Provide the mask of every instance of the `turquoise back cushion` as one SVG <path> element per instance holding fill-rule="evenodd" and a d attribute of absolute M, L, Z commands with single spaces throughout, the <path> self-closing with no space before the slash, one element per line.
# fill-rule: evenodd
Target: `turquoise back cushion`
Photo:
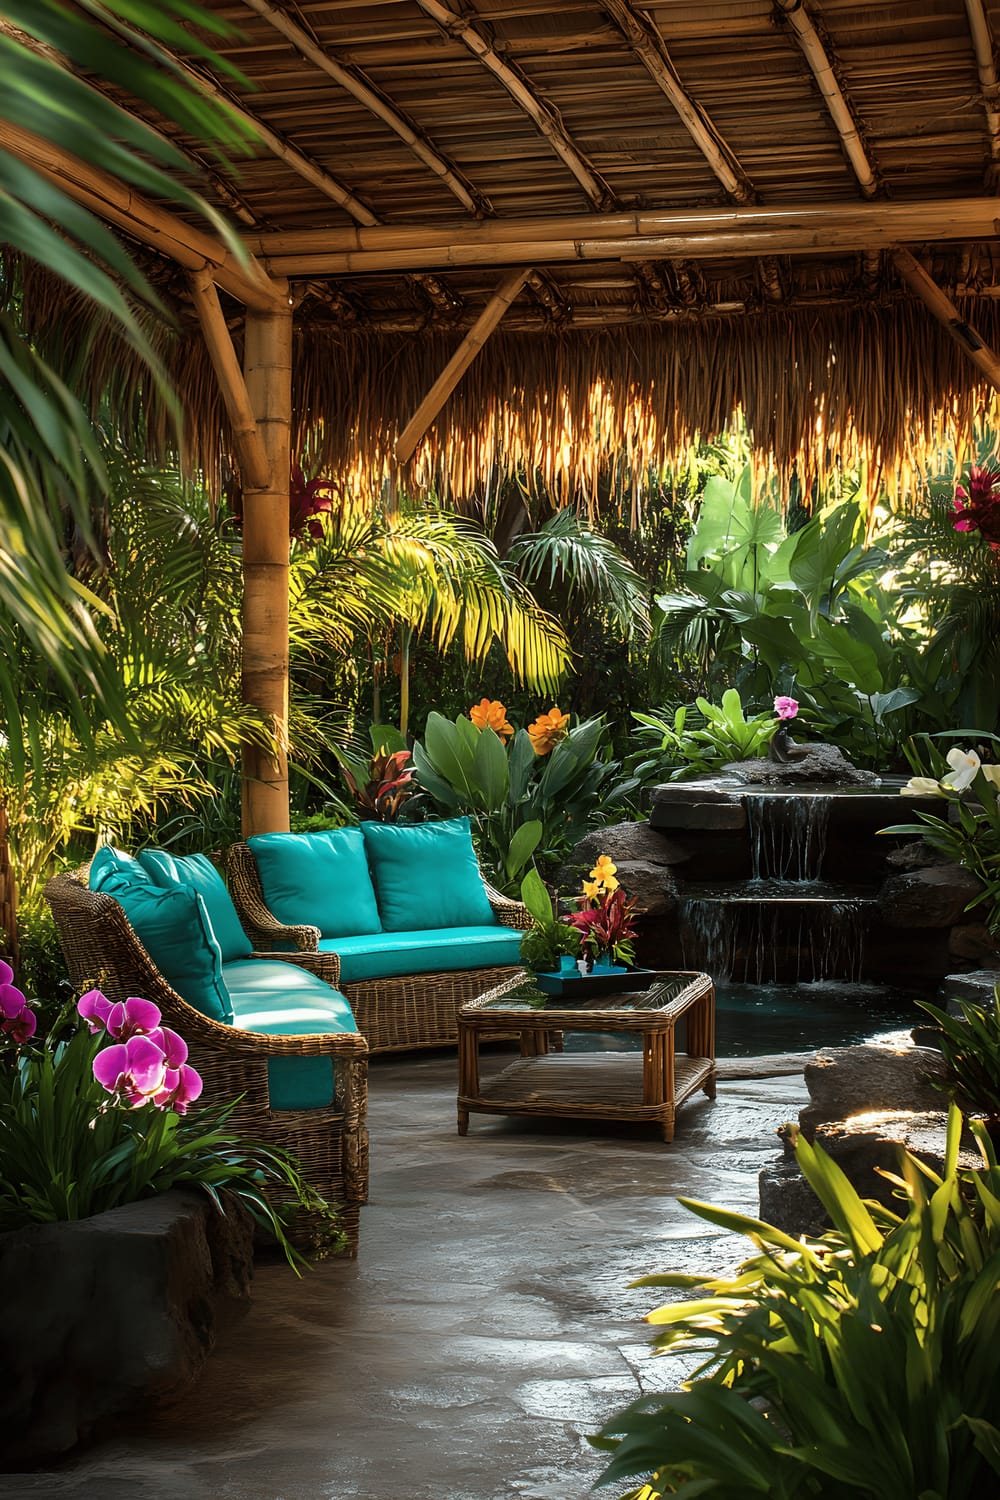
<path fill-rule="evenodd" d="M 364 822 L 362 829 L 377 894 L 382 927 L 386 931 L 418 931 L 439 928 L 496 925 L 496 919 L 486 893 L 472 843 L 468 817 L 411 825 L 400 825 Z"/>
<path fill-rule="evenodd" d="M 203 853 L 179 858 L 163 850 L 147 849 L 138 854 L 139 865 L 151 876 L 154 884 L 162 888 L 185 887 L 195 890 L 202 897 L 224 963 L 247 957 L 252 952 L 252 946 L 243 929 L 231 898 L 223 880 L 212 862 Z"/>
<path fill-rule="evenodd" d="M 258 867 L 266 905 L 281 924 L 308 924 L 318 927 L 325 938 L 380 932 L 379 913 L 369 872 L 361 830 L 355 827 L 307 834 L 274 833 L 250 836 L 248 843 Z"/>
<path fill-rule="evenodd" d="M 105 845 L 98 849 L 91 861 L 88 880 L 89 888 L 96 891 L 108 889 L 110 884 L 133 883 L 149 884 L 149 876 L 135 857 L 124 851 L 119 850 L 109 845 Z"/>
<path fill-rule="evenodd" d="M 100 888 L 116 899 L 123 908 L 140 941 L 163 976 L 183 999 L 211 1019 L 231 1024 L 233 1011 L 222 975 L 221 953 L 202 899 L 194 889 L 187 887 L 159 888 L 146 878 L 144 883 L 118 876 Z"/>

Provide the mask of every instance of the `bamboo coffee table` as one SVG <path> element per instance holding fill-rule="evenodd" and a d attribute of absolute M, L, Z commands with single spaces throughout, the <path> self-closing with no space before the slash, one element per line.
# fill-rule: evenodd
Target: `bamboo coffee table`
<path fill-rule="evenodd" d="M 665 1141 L 672 1141 L 677 1107 L 700 1088 L 712 1100 L 717 1092 L 714 1047 L 715 998 L 713 982 L 706 973 L 659 971 L 649 990 L 572 1000 L 548 996 L 544 1008 L 534 1008 L 529 997 L 540 998 L 526 970 L 458 1010 L 458 1133 L 466 1136 L 470 1112 L 592 1118 L 657 1123 Z M 635 1033 L 642 1035 L 642 1052 L 562 1052 L 562 1033 L 572 1031 Z M 484 1080 L 480 1080 L 479 1043 L 519 1032 L 521 1057 Z M 675 1056 L 675 1024 L 683 1016 L 686 1023 L 686 1053 Z"/>

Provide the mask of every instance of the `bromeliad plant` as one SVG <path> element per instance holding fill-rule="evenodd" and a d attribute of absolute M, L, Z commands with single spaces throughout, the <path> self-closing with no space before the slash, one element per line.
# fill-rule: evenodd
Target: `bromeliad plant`
<path fill-rule="evenodd" d="M 405 740 L 393 726 L 371 725 L 372 756 L 366 762 L 342 748 L 335 750 L 342 775 L 349 789 L 358 818 L 393 823 L 400 821 L 404 806 L 412 799 L 417 791 L 410 753 Z"/>
<path fill-rule="evenodd" d="M 823 1237 L 796 1239 L 761 1221 L 683 1199 L 687 1207 L 710 1223 L 748 1236 L 758 1250 L 733 1276 L 655 1275 L 636 1283 L 694 1291 L 695 1300 L 669 1303 L 648 1317 L 663 1328 L 656 1345 L 663 1354 L 692 1351 L 705 1359 L 679 1392 L 646 1395 L 608 1422 L 593 1444 L 615 1455 L 600 1484 L 640 1475 L 659 1493 L 724 1500 L 889 1500 L 975 1500 L 1000 1489 L 1000 1170 L 984 1126 L 971 1122 L 984 1164 L 977 1172 L 958 1169 L 962 1116 L 954 1106 L 949 1114 L 943 1175 L 905 1154 L 896 1183 L 903 1202 L 898 1214 L 863 1201 L 833 1161 L 800 1138 L 795 1149 L 799 1164 L 834 1225 Z"/>
<path fill-rule="evenodd" d="M 115 1005 L 96 989 L 81 997 L 74 1020 L 86 1022 L 59 1040 L 70 1015 L 65 1013 L 43 1044 L 27 1046 L 34 1032 L 33 1016 L 7 965 L 0 966 L 0 1029 L 19 1045 L 15 1056 L 0 1059 L 0 1232 L 34 1223 L 80 1219 L 178 1187 L 199 1187 L 224 1212 L 223 1193 L 232 1194 L 277 1241 L 294 1269 L 306 1263 L 287 1238 L 286 1224 L 299 1206 L 326 1216 L 329 1227 L 320 1249 L 327 1254 L 344 1246 L 334 1210 L 304 1181 L 294 1161 L 282 1152 L 246 1141 L 228 1124 L 234 1105 L 188 1113 L 202 1092 L 201 1078 L 187 1062 L 187 1046 L 179 1035 L 163 1025 L 158 1007 L 137 996 Z"/>
<path fill-rule="evenodd" d="M 641 727 L 635 732 L 637 740 L 646 745 L 664 771 L 672 765 L 668 778 L 674 780 L 716 771 L 726 764 L 766 756 L 769 742 L 787 715 L 777 709 L 777 704 L 792 703 L 793 699 L 777 698 L 775 713 L 760 713 L 750 716 L 745 713 L 739 691 L 729 688 L 723 694 L 719 706 L 702 697 L 696 698 L 696 711 L 685 708 L 678 709 L 671 719 L 634 711 L 632 716 Z"/>

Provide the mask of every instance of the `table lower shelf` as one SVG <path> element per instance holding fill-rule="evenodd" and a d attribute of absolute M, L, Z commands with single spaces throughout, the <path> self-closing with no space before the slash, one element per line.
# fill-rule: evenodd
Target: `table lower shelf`
<path fill-rule="evenodd" d="M 675 1060 L 673 1100 L 645 1103 L 643 1095 L 643 1058 L 639 1052 L 602 1052 L 590 1054 L 572 1053 L 549 1053 L 543 1056 L 519 1058 L 497 1074 L 481 1081 L 477 1096 L 458 1096 L 459 1112 L 507 1113 L 660 1122 L 672 1122 L 677 1105 L 714 1080 L 715 1062 L 710 1058 L 679 1055 Z"/>

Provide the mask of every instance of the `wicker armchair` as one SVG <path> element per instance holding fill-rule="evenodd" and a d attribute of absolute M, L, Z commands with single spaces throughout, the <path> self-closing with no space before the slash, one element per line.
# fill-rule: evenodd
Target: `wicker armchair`
<path fill-rule="evenodd" d="M 519 972 L 521 965 L 426 973 L 353 982 L 339 982 L 338 986 L 351 1004 L 359 1028 L 373 1053 L 457 1045 L 457 1008 Z M 294 944 L 299 961 L 311 966 L 329 955 L 316 951 L 320 936 L 319 928 L 305 924 L 283 926 L 267 908 L 256 862 L 247 843 L 231 845 L 227 855 L 228 886 L 245 930 L 255 946 L 273 948 L 277 943 Z M 490 904 L 500 924 L 517 930 L 530 925 L 525 906 L 502 895 L 484 881 Z"/>
<path fill-rule="evenodd" d="M 265 1144 L 284 1148 L 296 1158 L 307 1180 L 330 1202 L 339 1205 L 342 1226 L 349 1239 L 352 1258 L 357 1252 L 360 1207 L 367 1199 L 368 1162 L 365 1120 L 367 1099 L 367 1045 L 359 1033 L 275 1036 L 241 1030 L 205 1017 L 174 991 L 150 959 L 118 902 L 107 894 L 91 891 L 77 873 L 65 873 L 51 879 L 45 888 L 71 980 L 78 989 L 98 987 L 114 1002 L 137 994 L 157 1004 L 165 1019 L 188 1043 L 191 1061 L 204 1079 L 204 1103 L 227 1104 L 238 1098 L 229 1120 L 237 1131 Z M 327 1055 L 334 1061 L 335 1103 L 327 1108 L 275 1111 L 269 1107 L 268 1059 Z M 338 965 L 308 963 L 305 967 L 334 984 Z M 303 1214 L 295 1225 L 295 1237 L 308 1239 L 315 1225 Z M 297 954 L 253 955 L 300 963 Z"/>

